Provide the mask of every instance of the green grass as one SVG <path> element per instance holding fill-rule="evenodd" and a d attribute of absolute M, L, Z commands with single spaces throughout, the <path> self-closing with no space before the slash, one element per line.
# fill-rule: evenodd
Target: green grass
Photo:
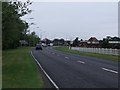
<path fill-rule="evenodd" d="M 0 49 L 0 89 L 2 89 L 2 51 Z"/>
<path fill-rule="evenodd" d="M 118 56 L 113 55 L 101 54 L 88 52 L 83 52 L 76 50 L 70 50 L 68 47 L 62 46 L 58 47 L 54 47 L 54 49 L 61 51 L 70 53 L 79 54 L 85 56 L 90 56 L 100 58 L 114 61 L 118 61 Z"/>
<path fill-rule="evenodd" d="M 30 53 L 31 48 L 29 47 L 21 47 L 21 48 L 10 50 L 3 51 L 2 56 L 2 88 L 43 88 L 44 84 L 43 86 L 43 81 L 39 71 L 38 70 L 37 66 L 34 61 Z"/>

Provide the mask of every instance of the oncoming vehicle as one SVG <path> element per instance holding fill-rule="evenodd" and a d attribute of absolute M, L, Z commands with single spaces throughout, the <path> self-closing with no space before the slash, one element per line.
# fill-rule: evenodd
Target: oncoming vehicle
<path fill-rule="evenodd" d="M 42 50 L 42 45 L 41 44 L 37 44 L 35 48 L 37 50 Z"/>

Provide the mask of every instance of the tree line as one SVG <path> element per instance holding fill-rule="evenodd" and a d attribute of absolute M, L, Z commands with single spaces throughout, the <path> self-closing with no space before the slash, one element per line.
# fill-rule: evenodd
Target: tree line
<path fill-rule="evenodd" d="M 120 38 L 119 37 L 115 37 L 107 36 L 108 37 L 101 39 L 103 40 L 98 40 L 101 48 L 111 48 L 115 49 L 116 47 L 116 49 L 120 49 L 120 42 Z M 68 46 L 79 47 L 81 41 L 83 41 L 83 39 L 79 40 L 79 37 L 76 37 L 73 41 L 61 39 L 47 40 L 48 41 L 52 43 L 54 44 L 52 45 L 59 46 Z M 108 42 L 112 41 L 116 42 L 114 41 L 119 42 L 119 43 L 110 43 Z M 47 43 L 48 43 L 48 42 L 47 41 Z M 72 43 L 71 44 L 71 42 L 72 42 Z"/>
<path fill-rule="evenodd" d="M 8 49 L 15 48 L 19 46 L 20 46 L 20 45 L 19 41 L 21 40 L 25 40 L 29 42 L 30 43 L 29 45 L 31 46 L 38 42 L 39 41 L 39 37 L 34 33 L 36 32 L 34 32 L 27 34 L 29 32 L 28 30 L 29 26 L 27 22 L 21 19 L 21 17 L 27 14 L 33 12 L 27 7 L 32 4 L 30 1 L 24 2 L 17 1 L 13 2 L 11 1 L 9 2 L 2 2 L 2 48 L 3 50 Z M 33 41 L 34 39 L 34 43 Z"/>

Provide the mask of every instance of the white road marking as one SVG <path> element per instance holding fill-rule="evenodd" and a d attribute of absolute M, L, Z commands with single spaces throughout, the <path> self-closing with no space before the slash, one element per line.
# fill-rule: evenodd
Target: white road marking
<path fill-rule="evenodd" d="M 69 59 L 69 57 L 64 57 L 67 59 Z"/>
<path fill-rule="evenodd" d="M 37 60 L 33 55 L 31 50 L 31 54 L 34 59 L 41 69 L 46 76 L 54 86 L 57 90 L 59 90 L 59 88 L 56 84 L 45 71 Z"/>
<path fill-rule="evenodd" d="M 119 72 L 116 71 L 105 68 L 102 68 L 103 70 L 115 73 L 117 74 Z"/>
<path fill-rule="evenodd" d="M 76 61 L 83 64 L 86 62 L 80 61 Z"/>

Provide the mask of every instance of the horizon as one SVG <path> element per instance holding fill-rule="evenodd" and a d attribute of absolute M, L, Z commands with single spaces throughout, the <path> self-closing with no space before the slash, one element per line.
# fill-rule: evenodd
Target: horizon
<path fill-rule="evenodd" d="M 55 38 L 53 39 L 45 38 L 41 40 L 48 39 L 52 41 L 55 39 L 60 39 L 58 40 L 63 39 L 66 41 L 72 41 L 76 39 L 77 37 L 72 40 L 68 39 L 67 40 L 63 38 Z M 89 40 L 91 37 L 87 39 L 85 39 L 79 38 L 78 36 L 78 40 L 80 41 L 82 39 L 84 41 Z M 99 41 L 104 39 L 105 38 L 109 37 L 109 36 L 107 36 L 103 38 L 102 39 L 97 39 L 97 37 L 95 37 L 98 41 L 99 40 Z M 111 37 L 114 38 L 112 37 L 116 37 L 120 38 L 120 37 L 116 36 L 110 36 Z"/>

